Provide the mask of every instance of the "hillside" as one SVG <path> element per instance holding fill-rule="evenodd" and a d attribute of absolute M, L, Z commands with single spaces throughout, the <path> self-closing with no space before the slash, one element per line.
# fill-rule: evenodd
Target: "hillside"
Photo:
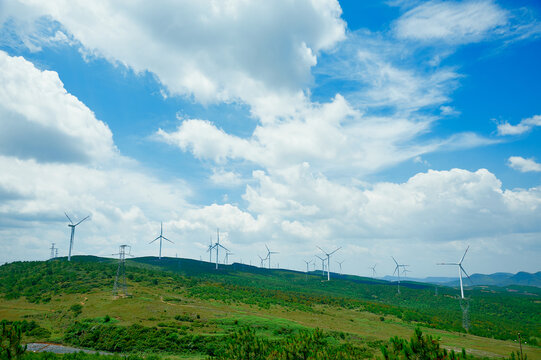
<path fill-rule="evenodd" d="M 436 295 L 434 285 L 411 282 L 401 283 L 401 293 L 397 294 L 396 284 L 364 277 L 334 275 L 329 283 L 318 273 L 305 274 L 297 271 L 264 269 L 240 264 L 221 265 L 217 271 L 211 263 L 187 259 L 145 257 L 127 261 L 126 270 L 130 297 L 113 298 L 111 292 L 117 268 L 117 261 L 95 257 L 74 257 L 70 264 L 62 259 L 44 262 L 19 262 L 0 266 L 0 320 L 35 322 L 34 327 L 24 333 L 28 340 L 46 340 L 80 347 L 119 352 L 147 351 L 171 354 L 189 354 L 194 358 L 211 356 L 223 351 L 232 335 L 247 326 L 266 341 L 286 342 L 316 328 L 321 329 L 329 354 L 351 346 L 357 358 L 376 356 L 391 336 L 410 337 L 417 326 L 421 326 L 424 332 L 440 337 L 444 347 L 457 350 L 465 348 L 469 353 L 480 356 L 507 356 L 518 347 L 514 341 L 518 331 L 529 344 L 524 346 L 530 359 L 541 358 L 541 348 L 529 345 L 539 343 L 541 319 L 539 309 L 541 290 L 533 287 L 475 288 L 468 291 L 470 302 L 470 331 L 462 329 L 462 315 L 455 288 L 439 287 Z"/>

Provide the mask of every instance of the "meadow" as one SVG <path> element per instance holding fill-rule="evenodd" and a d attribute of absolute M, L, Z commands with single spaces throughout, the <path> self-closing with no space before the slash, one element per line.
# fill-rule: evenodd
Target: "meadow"
<path fill-rule="evenodd" d="M 520 331 L 524 342 L 523 349 L 529 359 L 541 359 L 540 337 L 541 329 L 540 301 L 541 289 L 530 287 L 477 287 L 467 292 L 471 296 L 469 330 L 462 329 L 462 317 L 456 289 L 439 287 L 436 295 L 434 285 L 404 282 L 398 295 L 394 284 L 374 279 L 336 274 L 329 283 L 317 272 L 307 275 L 301 272 L 263 269 L 240 264 L 224 265 L 216 272 L 213 264 L 188 259 L 156 258 L 137 258 L 126 262 L 129 297 L 113 297 L 111 291 L 118 264 L 113 260 L 86 256 L 73 258 L 71 264 L 63 259 L 43 262 L 17 262 L 0 266 L 0 317 L 9 325 L 17 324 L 22 330 L 23 341 L 46 341 L 140 357 L 153 356 L 196 359 L 219 358 L 295 359 L 304 356 L 311 359 L 328 358 L 358 359 L 365 358 L 399 358 L 412 348 L 427 348 L 416 344 L 440 344 L 441 350 L 430 349 L 435 353 L 444 351 L 461 358 L 507 357 L 520 349 L 516 339 Z M 244 357 L 251 352 L 261 357 Z M 424 333 L 420 338 L 415 329 Z"/>

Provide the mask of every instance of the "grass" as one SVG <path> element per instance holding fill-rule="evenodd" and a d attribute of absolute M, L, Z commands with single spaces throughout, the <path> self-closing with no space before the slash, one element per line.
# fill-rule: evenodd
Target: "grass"
<path fill-rule="evenodd" d="M 107 323 L 118 326 L 127 326 L 136 324 L 148 327 L 180 329 L 188 334 L 209 336 L 213 337 L 226 335 L 243 326 L 250 326 L 259 334 L 271 339 L 281 337 L 285 334 L 303 329 L 319 328 L 339 339 L 358 344 L 369 344 L 374 354 L 379 354 L 378 346 L 394 335 L 408 339 L 419 324 L 393 315 L 374 313 L 357 306 L 338 306 L 335 301 L 326 301 L 329 292 L 337 292 L 348 298 L 362 298 L 366 289 L 350 279 L 321 283 L 318 277 L 302 293 L 299 289 L 305 275 L 284 271 L 273 273 L 258 271 L 242 274 L 240 270 L 220 273 L 204 272 L 206 263 L 196 264 L 202 269 L 199 274 L 192 269 L 187 269 L 181 280 L 146 263 L 140 263 L 127 270 L 139 277 L 128 280 L 131 297 L 114 299 L 111 294 L 113 277 L 106 279 L 81 293 L 74 291 L 59 291 L 49 294 L 50 300 L 33 303 L 26 298 L 0 299 L 0 319 L 15 320 L 34 320 L 51 333 L 48 339 L 26 337 L 26 341 L 46 340 L 63 344 L 66 329 L 76 321 L 85 320 L 103 324 L 107 315 L 111 318 Z M 519 349 L 518 344 L 510 339 L 506 341 L 422 326 L 423 332 L 440 338 L 444 347 L 457 350 L 466 349 L 468 353 L 485 357 L 504 357 Z M 245 296 L 245 288 L 236 288 L 238 279 L 244 279 L 244 284 L 258 284 L 256 295 L 266 296 L 266 291 L 279 295 L 278 301 L 253 301 Z M 202 296 L 194 296 L 194 289 L 208 287 L 215 288 L 225 293 L 224 297 Z M 284 303 L 280 297 L 284 294 L 294 299 L 299 293 L 299 304 L 304 304 L 304 294 L 316 300 L 307 307 Z M 541 359 L 541 348 L 524 344 L 523 349 L 530 359 Z M 205 354 L 162 354 L 169 359 L 205 359 Z M 385 289 L 374 288 L 380 298 L 386 298 L 385 285 L 369 281 L 365 287 L 379 286 Z M 81 314 L 77 315 L 70 309 L 75 304 L 82 304 Z M 423 291 L 422 286 L 405 291 Z M 393 297 L 390 302 L 401 302 Z M 223 284 L 224 278 L 230 282 Z M 514 292 L 512 296 L 522 296 Z M 407 307 L 409 301 L 403 301 Z"/>

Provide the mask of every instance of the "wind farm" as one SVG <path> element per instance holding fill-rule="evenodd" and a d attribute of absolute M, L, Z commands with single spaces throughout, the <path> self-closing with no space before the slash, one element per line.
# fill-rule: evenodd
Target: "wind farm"
<path fill-rule="evenodd" d="M 541 37 L 541 0 L 272 0 L 124 1 L 0 0 L 0 360 L 541 360 Z"/>

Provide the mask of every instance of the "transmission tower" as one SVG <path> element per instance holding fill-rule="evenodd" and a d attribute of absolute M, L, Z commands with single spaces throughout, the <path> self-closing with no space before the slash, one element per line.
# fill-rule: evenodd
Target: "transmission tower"
<path fill-rule="evenodd" d="M 462 299 L 461 297 L 460 301 L 460 305 L 462 310 L 462 319 L 463 327 L 467 332 L 469 329 L 469 324 L 470 326 L 469 317 L 469 310 L 470 304 L 469 299 L 466 298 Z"/>
<path fill-rule="evenodd" d="M 51 251 L 50 255 L 50 259 L 55 259 L 57 256 L 58 250 L 59 249 L 55 248 L 55 243 L 52 243 L 52 245 L 50 249 Z"/>
<path fill-rule="evenodd" d="M 127 245 L 120 245 L 119 249 L 119 253 L 113 255 L 119 255 L 119 263 L 115 279 L 113 290 L 113 296 L 119 296 L 119 292 L 121 292 L 123 296 L 128 296 L 127 289 L 126 277 L 125 268 L 125 260 L 126 256 L 131 256 L 131 246 Z"/>

